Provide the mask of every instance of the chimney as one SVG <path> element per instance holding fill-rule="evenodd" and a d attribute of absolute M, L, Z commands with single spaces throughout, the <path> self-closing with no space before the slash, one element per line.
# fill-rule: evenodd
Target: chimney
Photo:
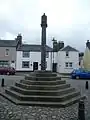
<path fill-rule="evenodd" d="M 56 52 L 57 52 L 57 40 L 54 40 L 53 43 L 53 51 Z"/>
<path fill-rule="evenodd" d="M 87 40 L 86 45 L 86 47 L 88 47 L 90 43 L 89 40 Z"/>
<path fill-rule="evenodd" d="M 17 46 L 16 47 L 17 50 L 22 44 L 22 38 L 21 34 L 18 34 L 17 38 L 15 38 Z"/>
<path fill-rule="evenodd" d="M 83 57 L 84 55 L 83 51 L 82 53 L 81 51 L 79 54 L 79 57 Z"/>
<path fill-rule="evenodd" d="M 57 46 L 58 50 L 58 51 L 64 47 L 64 42 L 63 41 L 59 41 Z"/>

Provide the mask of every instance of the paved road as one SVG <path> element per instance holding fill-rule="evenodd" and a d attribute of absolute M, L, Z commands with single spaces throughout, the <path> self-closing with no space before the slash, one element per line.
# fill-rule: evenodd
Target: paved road
<path fill-rule="evenodd" d="M 80 90 L 82 95 L 85 94 L 87 94 L 88 91 L 90 94 L 90 80 L 80 80 L 70 79 L 66 79 L 66 82 L 71 84 L 71 86 L 75 87 L 75 88 Z M 87 91 L 85 88 L 86 81 L 88 81 L 89 87 L 89 89 Z"/>
<path fill-rule="evenodd" d="M 73 80 L 68 78 L 62 78 L 65 79 L 67 83 L 70 83 L 72 87 L 76 87 L 75 88 L 80 90 L 82 95 L 85 95 L 90 94 L 90 80 Z M 0 86 L 1 84 L 2 79 L 3 77 L 5 81 L 5 85 L 8 86 L 16 84 L 15 83 L 15 82 L 19 81 L 18 82 L 22 79 L 24 79 L 24 76 L 18 76 L 20 75 L 16 76 L 10 76 L 4 75 L 0 75 Z M 88 81 L 89 85 L 89 90 L 87 90 L 85 89 L 85 85 L 86 81 Z"/>
<path fill-rule="evenodd" d="M 86 116 L 86 120 L 90 120 L 90 80 L 76 80 L 72 79 L 74 80 L 70 79 L 67 79 L 66 82 L 71 84 L 71 86 L 76 88 L 77 89 L 81 91 L 81 95 L 85 95 L 87 98 L 85 105 L 85 106 L 86 112 L 85 110 Z M 88 91 L 85 87 L 86 81 L 88 81 L 89 87 Z"/>
<path fill-rule="evenodd" d="M 90 94 L 90 80 L 73 80 L 68 78 L 62 78 L 65 79 L 67 83 L 70 83 L 72 87 L 76 87 L 75 88 L 80 90 L 82 95 L 85 95 Z M 3 77 L 5 81 L 5 85 L 8 86 L 16 84 L 14 83 L 18 81 L 18 82 L 22 79 L 24 79 L 24 76 L 10 76 L 4 75 L 0 75 L 0 86 L 1 84 L 2 79 Z M 85 89 L 85 85 L 86 81 L 88 81 L 89 85 L 89 89 L 87 90 Z"/>
<path fill-rule="evenodd" d="M 24 76 L 10 76 L 4 75 L 0 75 L 0 86 L 1 84 L 2 78 L 4 78 L 5 83 L 4 81 L 6 87 L 7 86 L 8 86 L 16 84 L 14 83 L 23 79 L 24 79 Z"/>

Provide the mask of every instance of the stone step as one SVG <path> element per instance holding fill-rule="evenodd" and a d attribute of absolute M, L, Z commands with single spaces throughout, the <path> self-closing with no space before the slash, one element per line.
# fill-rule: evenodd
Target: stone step
<path fill-rule="evenodd" d="M 42 74 L 41 73 L 43 74 L 44 73 L 52 73 L 52 71 L 50 70 L 35 70 L 34 73 Z"/>
<path fill-rule="evenodd" d="M 80 92 L 75 91 L 64 95 L 56 96 L 43 96 L 35 95 L 37 96 L 33 95 L 23 95 L 17 92 L 13 91 L 9 90 L 11 89 L 6 89 L 5 92 L 11 96 L 12 96 L 18 99 L 18 100 L 25 101 L 25 100 L 30 101 L 35 101 L 39 102 L 37 101 L 42 102 L 61 102 L 72 99 L 74 97 L 76 97 L 80 95 Z"/>
<path fill-rule="evenodd" d="M 51 96 L 49 95 L 54 96 L 56 96 L 66 94 L 72 92 L 76 91 L 75 90 L 75 88 L 70 88 L 72 87 L 68 88 L 59 90 L 49 90 L 51 91 L 45 90 L 29 90 L 23 89 L 19 87 L 13 86 L 10 87 L 11 91 L 12 91 L 12 90 L 25 95 L 40 95 Z"/>
<path fill-rule="evenodd" d="M 34 72 L 29 74 L 32 76 L 43 77 L 56 77 L 57 75 L 57 73 L 42 73 Z"/>
<path fill-rule="evenodd" d="M 65 107 L 69 105 L 74 104 L 76 102 L 78 102 L 81 97 L 80 92 L 78 91 L 74 88 L 72 88 L 70 84 L 67 84 L 65 80 L 62 80 L 60 76 L 54 76 L 56 73 L 51 76 L 52 72 L 50 71 L 43 71 L 39 70 L 41 71 L 35 71 L 31 76 L 29 75 L 26 76 L 26 80 L 22 80 L 18 83 L 17 81 L 15 84 L 15 86 L 11 86 L 10 88 L 4 89 L 4 91 L 0 93 L 3 96 L 14 103 L 18 105 L 30 105 L 45 106 L 52 107 L 50 106 L 57 107 Z"/>
<path fill-rule="evenodd" d="M 54 85 L 65 84 L 67 82 L 65 80 L 61 80 L 51 81 L 41 81 L 29 80 L 20 80 L 20 83 L 22 83 L 30 85 Z"/>
<path fill-rule="evenodd" d="M 26 75 L 28 76 L 25 76 L 26 81 L 27 80 L 31 80 L 44 81 L 52 81 L 57 80 L 61 80 L 61 77 L 58 76 L 54 77 L 42 77 L 30 76 Z"/>
<path fill-rule="evenodd" d="M 29 85 L 21 83 L 16 82 L 15 85 L 16 86 L 24 89 L 33 90 L 55 90 L 69 88 L 70 86 L 70 84 L 66 84 L 56 85 Z"/>
<path fill-rule="evenodd" d="M 61 108 L 67 107 L 75 103 L 76 103 L 81 99 L 85 99 L 85 96 L 83 96 L 81 97 L 80 95 L 76 97 L 73 97 L 72 99 L 61 102 L 50 102 L 52 101 L 48 102 L 41 102 L 37 101 L 39 102 L 33 101 L 22 101 L 15 98 L 5 93 L 2 93 L 1 91 L 0 95 L 7 99 L 13 103 L 17 105 L 21 105 L 25 106 L 23 105 L 28 106 L 38 106 L 47 107 L 51 107 L 55 108 L 53 107 L 58 108 L 59 106 L 59 108 L 63 107 Z"/>

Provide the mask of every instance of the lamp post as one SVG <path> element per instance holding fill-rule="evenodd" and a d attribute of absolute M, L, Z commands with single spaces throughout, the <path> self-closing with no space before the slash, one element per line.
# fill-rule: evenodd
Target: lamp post
<path fill-rule="evenodd" d="M 55 48 L 55 43 L 57 43 L 57 40 L 55 40 L 54 36 L 52 40 L 53 44 L 53 59 L 52 70 L 54 73 L 54 53 L 56 49 Z"/>

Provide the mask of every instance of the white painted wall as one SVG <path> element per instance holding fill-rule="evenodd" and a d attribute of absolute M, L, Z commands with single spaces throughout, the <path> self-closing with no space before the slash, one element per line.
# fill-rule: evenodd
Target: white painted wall
<path fill-rule="evenodd" d="M 79 68 L 79 58 L 78 54 L 80 54 L 78 52 L 70 51 L 69 53 L 69 57 L 66 57 L 66 52 L 64 51 L 60 51 L 58 52 L 57 63 L 58 63 L 57 68 L 57 72 L 62 73 L 71 73 L 73 69 L 78 68 Z M 65 62 L 72 62 L 73 63 L 72 68 L 69 68 L 65 67 Z"/>
<path fill-rule="evenodd" d="M 54 63 L 57 63 L 57 60 L 58 52 L 54 52 L 54 54 L 52 51 L 52 64 L 53 62 L 53 53 L 54 55 Z"/>
<path fill-rule="evenodd" d="M 30 66 L 31 68 L 32 71 L 33 69 L 33 62 L 38 62 L 38 70 L 42 69 L 41 68 L 40 63 L 41 65 L 41 52 L 30 52 L 30 64 L 32 64 L 32 66 Z"/>
<path fill-rule="evenodd" d="M 80 53 L 76 52 L 69 52 L 69 57 L 66 57 L 66 52 L 64 51 L 58 51 L 60 52 L 55 52 L 54 55 L 54 63 L 57 63 L 57 72 L 62 73 L 71 73 L 73 69 L 78 68 L 79 68 L 79 58 L 78 54 Z M 38 70 L 41 70 L 41 65 L 40 67 L 41 61 L 41 52 L 30 52 L 30 57 L 28 58 L 23 58 L 22 56 L 23 52 L 21 51 L 17 51 L 16 67 L 16 70 L 19 71 L 32 71 L 33 69 L 33 62 L 38 62 Z M 53 53 L 49 52 L 49 58 L 46 58 L 47 63 L 47 67 L 46 70 L 52 70 L 53 57 Z M 22 61 L 30 61 L 30 65 L 29 68 L 22 68 Z M 73 64 L 72 68 L 66 68 L 65 66 L 65 62 L 72 62 Z"/>
<path fill-rule="evenodd" d="M 47 64 L 47 66 L 46 70 L 52 70 L 52 54 L 53 53 L 49 52 L 49 58 L 46 58 Z"/>
<path fill-rule="evenodd" d="M 27 71 L 32 69 L 30 68 L 22 68 L 22 61 L 30 61 L 30 58 L 23 58 L 22 56 L 23 52 L 21 51 L 17 51 L 17 55 L 15 56 L 17 56 L 16 61 L 16 70 L 19 70 L 17 71 L 22 70 L 22 71 L 26 70 Z"/>
<path fill-rule="evenodd" d="M 41 70 L 41 64 L 40 66 L 41 62 L 41 52 L 30 52 L 30 56 L 31 57 L 27 58 L 22 57 L 23 52 L 21 51 L 17 51 L 17 55 L 16 64 L 16 70 L 19 71 L 32 71 L 33 69 L 33 62 L 38 62 L 38 70 Z M 46 70 L 51 70 L 51 52 L 49 52 L 49 58 L 46 58 L 47 63 L 47 67 Z M 30 64 L 29 68 L 22 68 L 22 61 L 29 61 L 30 63 Z M 32 64 L 32 65 L 31 66 L 31 64 Z"/>

